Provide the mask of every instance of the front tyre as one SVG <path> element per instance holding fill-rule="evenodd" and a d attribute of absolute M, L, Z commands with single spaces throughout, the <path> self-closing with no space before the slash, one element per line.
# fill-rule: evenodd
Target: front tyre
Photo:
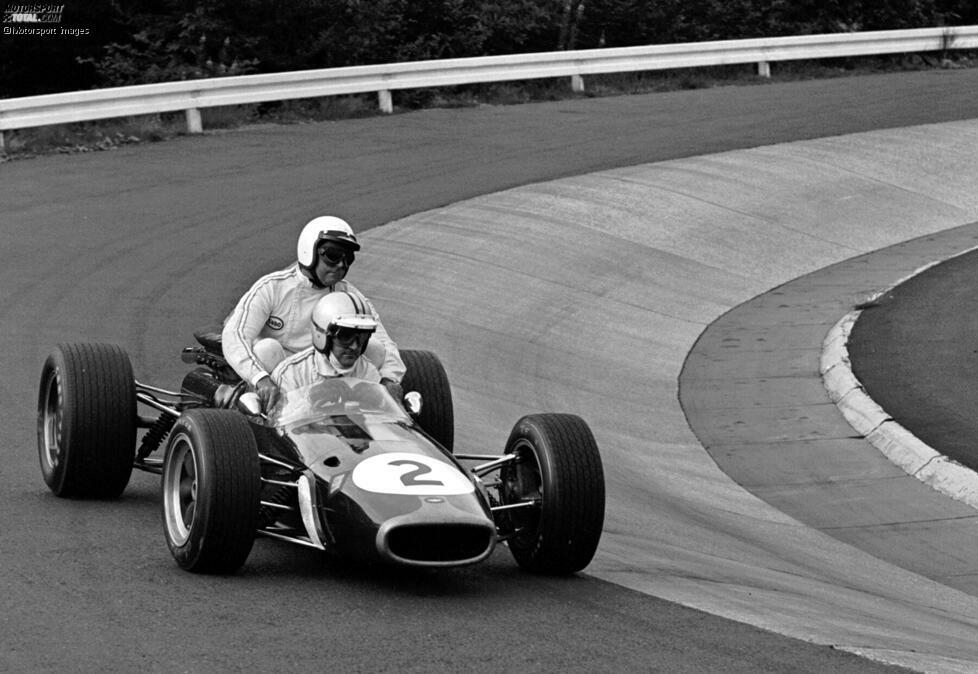
<path fill-rule="evenodd" d="M 522 417 L 512 429 L 505 452 L 517 455 L 519 460 L 502 468 L 500 494 L 502 505 L 521 505 L 503 511 L 503 533 L 511 533 L 508 545 L 517 563 L 528 571 L 545 574 L 567 574 L 577 572 L 589 564 L 595 552 L 602 532 L 605 502 L 603 469 L 597 445 L 587 424 L 578 416 L 566 414 L 537 414 Z"/>
<path fill-rule="evenodd" d="M 53 493 L 60 497 L 93 498 L 117 498 L 128 484 L 133 466 L 137 420 L 135 381 L 129 357 L 121 347 L 105 344 L 60 344 L 47 358 L 42 368 L 38 402 L 38 450 L 43 478 Z"/>
<path fill-rule="evenodd" d="M 260 492 L 260 471 L 257 445 L 249 423 L 236 411 L 217 409 L 195 409 L 184 412 L 172 429 L 163 464 L 162 497 L 164 531 L 169 549 L 180 567 L 191 572 L 225 574 L 236 572 L 245 562 L 253 546 L 258 519 Z"/>

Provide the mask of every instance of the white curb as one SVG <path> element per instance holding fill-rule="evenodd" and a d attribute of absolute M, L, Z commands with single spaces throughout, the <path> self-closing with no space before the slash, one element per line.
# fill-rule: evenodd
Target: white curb
<path fill-rule="evenodd" d="M 923 442 L 889 416 L 867 393 L 852 371 L 847 345 L 852 329 L 862 310 L 857 309 L 848 313 L 830 329 L 823 341 L 820 362 L 820 371 L 825 388 L 849 424 L 893 463 L 908 473 L 945 495 L 978 509 L 978 473 L 941 454 Z M 925 265 L 872 297 L 871 302 L 913 277 L 942 262 L 978 249 L 977 245 L 945 259 Z"/>

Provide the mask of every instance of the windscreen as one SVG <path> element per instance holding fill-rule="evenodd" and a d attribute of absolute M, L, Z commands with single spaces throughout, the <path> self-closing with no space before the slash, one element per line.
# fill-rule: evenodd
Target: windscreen
<path fill-rule="evenodd" d="M 321 378 L 311 385 L 281 392 L 267 413 L 268 424 L 277 427 L 293 426 L 299 423 L 305 423 L 332 416 L 350 416 L 366 415 L 382 417 L 389 421 L 409 420 L 407 413 L 390 395 L 385 387 L 379 384 L 349 377 Z"/>

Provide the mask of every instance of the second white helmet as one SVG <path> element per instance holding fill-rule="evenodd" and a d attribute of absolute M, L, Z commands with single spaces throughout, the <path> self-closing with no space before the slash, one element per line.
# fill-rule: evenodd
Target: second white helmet
<path fill-rule="evenodd" d="M 312 339 L 314 347 L 321 352 L 328 353 L 332 339 L 340 329 L 349 329 L 369 335 L 375 331 L 378 324 L 365 303 L 356 295 L 343 291 L 335 291 L 324 296 L 316 303 L 312 313 Z"/>

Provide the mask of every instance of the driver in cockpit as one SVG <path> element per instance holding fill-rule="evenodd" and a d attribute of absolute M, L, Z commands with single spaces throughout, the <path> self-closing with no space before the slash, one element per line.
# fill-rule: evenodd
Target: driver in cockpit
<path fill-rule="evenodd" d="M 272 380 L 283 392 L 309 385 L 322 378 L 341 377 L 350 377 L 374 383 L 381 382 L 381 376 L 377 368 L 363 356 L 368 341 L 377 328 L 377 322 L 365 304 L 354 294 L 343 291 L 334 291 L 321 298 L 314 307 L 311 316 L 312 346 L 289 357 L 278 364 L 271 373 Z"/>

